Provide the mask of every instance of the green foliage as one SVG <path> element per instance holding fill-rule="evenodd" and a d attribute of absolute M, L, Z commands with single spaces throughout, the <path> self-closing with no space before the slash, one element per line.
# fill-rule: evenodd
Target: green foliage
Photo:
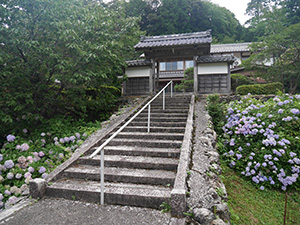
<path fill-rule="evenodd" d="M 251 0 L 248 4 L 246 11 L 247 14 L 252 17 L 252 18 L 245 23 L 249 25 L 243 34 L 243 41 L 259 41 L 269 35 L 274 35 L 281 32 L 284 29 L 290 25 L 300 23 L 300 15 L 299 11 L 300 7 L 300 0 L 288 0 L 284 1 L 280 0 Z"/>
<path fill-rule="evenodd" d="M 212 118 L 212 123 L 213 121 L 214 128 L 217 133 L 218 134 L 222 134 L 222 128 L 221 128 L 225 118 L 225 114 L 224 110 L 225 110 L 224 104 L 220 103 L 220 99 L 218 94 L 212 94 L 207 97 L 207 110 L 209 114 Z"/>
<path fill-rule="evenodd" d="M 254 83 L 253 80 L 252 80 L 248 77 L 244 75 L 240 74 L 231 74 L 231 83 L 232 91 L 235 92 L 237 87 L 243 85 L 249 85 Z"/>
<path fill-rule="evenodd" d="M 194 68 L 192 67 L 184 71 L 184 78 L 181 82 L 181 83 L 176 85 L 175 88 L 176 91 L 180 91 L 187 92 L 185 91 L 191 92 L 193 91 L 194 79 Z"/>
<path fill-rule="evenodd" d="M 165 202 L 164 202 L 159 206 L 164 209 L 161 210 L 161 213 L 166 213 L 171 211 L 171 207 L 169 203 Z"/>
<path fill-rule="evenodd" d="M 283 84 L 278 82 L 276 83 L 260 84 L 248 85 L 244 85 L 237 87 L 236 92 L 238 94 L 242 95 L 246 95 L 249 93 L 253 94 L 254 95 L 264 95 L 275 94 L 279 91 L 282 91 L 284 88 Z"/>
<path fill-rule="evenodd" d="M 132 0 L 128 1 L 122 1 L 128 16 L 134 16 L 138 15 L 142 18 L 139 24 L 142 30 L 147 32 L 147 35 L 157 35 L 196 32 L 212 29 L 212 33 L 216 41 L 225 43 L 226 42 L 233 42 L 240 39 L 241 35 L 243 29 L 239 22 L 231 12 L 225 8 L 212 3 L 208 1 L 194 0 L 151 0 L 147 1 L 141 0 Z M 119 1 L 115 1 L 109 5 L 120 4 Z"/>
<path fill-rule="evenodd" d="M 252 44 L 252 51 L 259 51 L 259 53 L 253 55 L 248 59 L 243 62 L 244 66 L 248 69 L 255 70 L 257 75 L 269 81 L 277 81 L 283 83 L 288 89 L 291 94 L 296 93 L 300 85 L 300 64 L 299 60 L 300 54 L 299 48 L 300 42 L 300 23 L 299 23 L 283 29 L 274 34 L 270 35 L 265 38 L 263 42 Z"/>
<path fill-rule="evenodd" d="M 36 0 L 33 5 L 32 0 L 16 0 L 0 5 L 1 20 L 0 25 L 0 72 L 0 143 L 4 139 L 5 135 L 17 128 L 21 129 L 29 125 L 35 126 L 39 124 L 42 118 L 48 119 L 55 115 L 71 115 L 75 117 L 90 120 L 107 117 L 107 112 L 112 109 L 120 93 L 111 87 L 121 88 L 117 76 L 122 73 L 125 65 L 124 59 L 132 57 L 134 51 L 133 47 L 138 41 L 141 33 L 137 25 L 139 18 L 126 16 L 122 7 L 118 7 L 113 10 L 104 7 L 95 1 L 75 0 Z M 91 96 L 88 92 L 91 88 L 97 89 L 97 93 Z M 28 123 L 24 124 L 24 116 Z"/>

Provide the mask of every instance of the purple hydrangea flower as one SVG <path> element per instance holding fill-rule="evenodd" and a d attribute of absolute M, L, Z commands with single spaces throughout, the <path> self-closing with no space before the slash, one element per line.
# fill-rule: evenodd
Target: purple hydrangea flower
<path fill-rule="evenodd" d="M 48 175 L 48 173 L 43 173 L 42 175 L 42 179 L 46 179 Z"/>
<path fill-rule="evenodd" d="M 0 154 L 0 162 L 3 160 L 3 156 L 4 155 Z"/>
<path fill-rule="evenodd" d="M 23 133 L 27 134 L 26 133 L 29 131 L 27 129 L 23 129 Z"/>
<path fill-rule="evenodd" d="M 15 196 L 11 196 L 8 200 L 6 204 L 12 205 L 16 203 L 18 200 L 19 199 Z"/>
<path fill-rule="evenodd" d="M 260 190 L 264 190 L 265 189 L 263 185 L 262 187 L 261 185 Z"/>
<path fill-rule="evenodd" d="M 70 136 L 69 139 L 70 141 L 74 142 L 76 138 L 75 136 Z"/>
<path fill-rule="evenodd" d="M 33 167 L 28 167 L 28 172 L 33 173 L 35 170 Z"/>
<path fill-rule="evenodd" d="M 291 113 L 295 114 L 295 115 L 299 114 L 299 109 L 291 109 L 291 111 L 290 109 Z"/>
<path fill-rule="evenodd" d="M 229 153 L 229 155 L 233 156 L 234 154 L 235 153 L 231 150 L 227 153 Z"/>
<path fill-rule="evenodd" d="M 237 159 L 239 160 L 243 157 L 242 156 L 241 154 L 236 154 Z"/>
<path fill-rule="evenodd" d="M 80 138 L 81 135 L 79 133 L 75 133 L 75 137 L 76 135 L 77 139 L 81 139 Z"/>
<path fill-rule="evenodd" d="M 293 152 L 290 152 L 290 157 L 292 158 L 296 156 L 297 154 Z"/>
<path fill-rule="evenodd" d="M 65 137 L 64 140 L 65 142 L 69 142 L 70 141 L 69 137 Z"/>
<path fill-rule="evenodd" d="M 6 162 L 5 160 L 4 166 L 6 169 L 10 169 L 14 167 L 14 164 L 12 160 L 7 160 Z"/>
<path fill-rule="evenodd" d="M 2 199 L 4 198 L 2 193 L 0 193 L 0 201 L 4 200 Z"/>
<path fill-rule="evenodd" d="M 11 195 L 11 192 L 9 190 L 5 190 L 4 193 L 6 195 Z"/>
<path fill-rule="evenodd" d="M 17 138 L 13 135 L 8 135 L 6 138 L 8 142 L 12 142 Z"/>
<path fill-rule="evenodd" d="M 42 157 L 46 155 L 42 152 L 44 151 L 40 151 L 38 154 L 39 157 Z"/>
<path fill-rule="evenodd" d="M 9 172 L 7 175 L 7 179 L 9 179 L 9 180 L 13 179 L 14 175 L 13 173 Z"/>
<path fill-rule="evenodd" d="M 283 113 L 283 109 L 279 109 L 278 112 L 280 114 L 282 114 Z"/>
<path fill-rule="evenodd" d="M 41 174 L 45 173 L 46 169 L 45 167 L 41 166 L 39 169 L 39 173 Z"/>
<path fill-rule="evenodd" d="M 252 177 L 252 180 L 256 183 L 258 184 L 260 181 L 256 178 L 258 177 Z"/>
<path fill-rule="evenodd" d="M 264 162 L 263 164 L 262 162 L 262 166 L 266 167 L 267 165 L 268 164 Z"/>

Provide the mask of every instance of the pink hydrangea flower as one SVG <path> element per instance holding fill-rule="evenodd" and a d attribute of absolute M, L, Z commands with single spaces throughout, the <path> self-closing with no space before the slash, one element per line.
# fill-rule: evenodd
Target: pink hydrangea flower
<path fill-rule="evenodd" d="M 31 178 L 32 174 L 30 172 L 26 172 L 24 175 L 25 178 Z"/>
<path fill-rule="evenodd" d="M 32 163 L 33 161 L 33 157 L 31 156 L 29 156 L 27 157 L 28 163 Z"/>
<path fill-rule="evenodd" d="M 41 157 L 45 156 L 44 152 L 42 151 L 41 150 L 38 154 L 39 157 Z"/>
<path fill-rule="evenodd" d="M 22 164 L 26 163 L 27 159 L 23 156 L 21 156 L 18 158 L 18 162 L 21 164 Z"/>

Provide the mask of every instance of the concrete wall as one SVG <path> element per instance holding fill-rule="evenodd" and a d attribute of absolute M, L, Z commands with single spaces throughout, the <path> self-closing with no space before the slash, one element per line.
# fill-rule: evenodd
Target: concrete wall
<path fill-rule="evenodd" d="M 130 67 L 126 69 L 125 73 L 129 78 L 136 77 L 149 77 L 150 75 L 151 68 L 148 66 L 145 66 L 141 67 Z"/>

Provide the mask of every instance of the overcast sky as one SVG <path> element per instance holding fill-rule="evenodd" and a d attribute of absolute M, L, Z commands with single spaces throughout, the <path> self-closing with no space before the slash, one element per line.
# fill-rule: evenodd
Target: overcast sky
<path fill-rule="evenodd" d="M 226 8 L 235 14 L 236 18 L 240 21 L 241 25 L 245 25 L 244 24 L 250 17 L 245 15 L 247 4 L 248 2 L 249 4 L 250 0 L 211 0 L 211 2 L 212 2 Z"/>

